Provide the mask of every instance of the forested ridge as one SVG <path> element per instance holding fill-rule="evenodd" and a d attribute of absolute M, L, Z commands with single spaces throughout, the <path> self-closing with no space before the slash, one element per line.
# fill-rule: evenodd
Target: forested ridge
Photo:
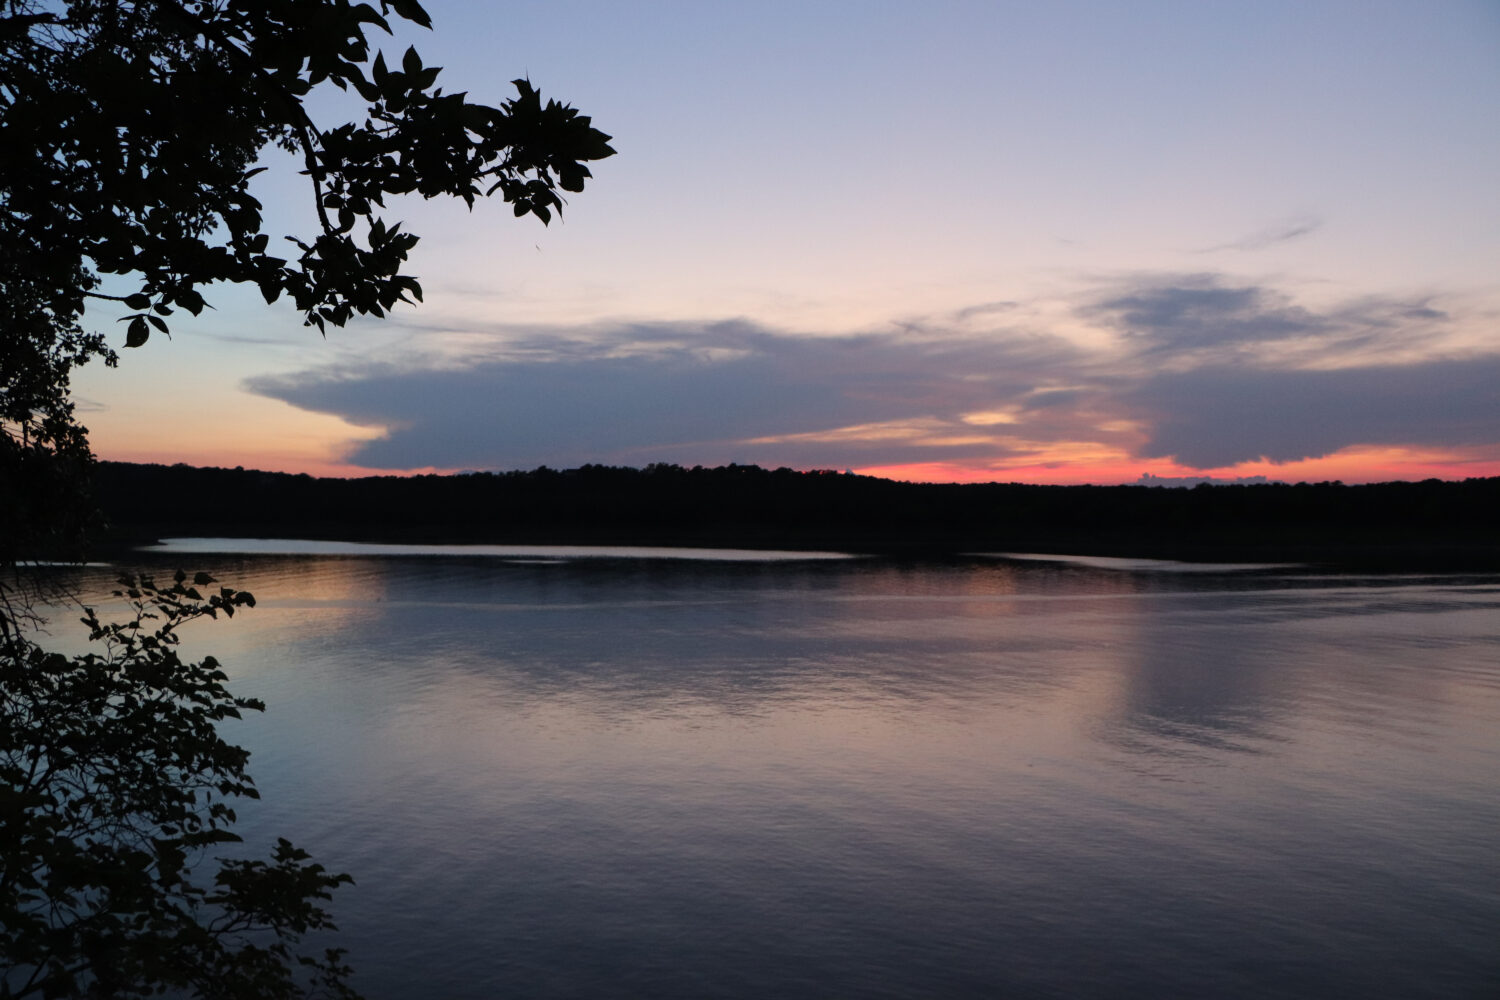
<path fill-rule="evenodd" d="M 247 470 L 101 462 L 96 482 L 113 542 L 126 545 L 158 537 L 201 535 L 427 542 L 650 544 L 769 546 L 918 554 L 995 550 L 1223 559 L 1285 559 L 1421 566 L 1500 567 L 1500 478 L 1349 485 L 1343 483 L 1211 485 L 1189 488 L 907 483 L 844 473 L 731 465 L 713 468 L 654 465 L 642 469 L 588 465 L 576 469 L 337 479 Z M 163 495 L 184 499 L 166 507 Z"/>

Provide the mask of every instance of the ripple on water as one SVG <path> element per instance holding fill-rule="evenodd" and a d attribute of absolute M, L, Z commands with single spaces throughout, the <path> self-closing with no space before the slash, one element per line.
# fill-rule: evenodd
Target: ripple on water
<path fill-rule="evenodd" d="M 238 727 L 266 799 L 241 815 L 252 843 L 283 832 L 359 882 L 334 903 L 363 990 L 371 996 L 527 997 L 1481 996 L 1500 980 L 1492 930 L 1500 924 L 1500 697 L 1500 588 L 1493 578 L 1312 577 L 1292 571 L 1195 571 L 989 559 L 926 566 L 851 559 L 752 563 L 560 558 L 533 550 L 494 557 L 226 556 L 178 549 L 155 558 L 168 565 L 186 556 L 263 599 L 254 612 L 192 632 L 189 645 L 223 653 L 236 685 L 270 702 L 269 712 Z"/>

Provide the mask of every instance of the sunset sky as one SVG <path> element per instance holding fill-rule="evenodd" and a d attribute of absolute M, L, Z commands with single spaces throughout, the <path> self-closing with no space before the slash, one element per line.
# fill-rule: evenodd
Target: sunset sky
<path fill-rule="evenodd" d="M 593 116 L 618 151 L 552 226 L 513 219 L 507 205 L 401 201 L 385 216 L 424 236 L 409 269 L 423 280 L 426 303 L 319 337 L 287 306 L 266 307 L 255 289 L 211 289 L 212 313 L 74 379 L 96 451 L 105 459 L 249 467 L 326 475 L 664 462 L 850 469 L 903 479 L 1118 483 L 1153 475 L 1362 481 L 1500 475 L 1500 5 L 1491 0 L 1184 2 L 488 2 L 429 0 L 435 27 L 380 42 L 392 54 L 414 41 L 445 87 L 498 103 L 519 75 Z M 278 153 L 260 188 L 270 234 L 309 232 L 313 213 L 307 181 Z M 314 118 L 330 124 L 358 111 L 330 97 L 314 103 Z M 97 309 L 88 320 L 120 344 L 124 327 Z"/>

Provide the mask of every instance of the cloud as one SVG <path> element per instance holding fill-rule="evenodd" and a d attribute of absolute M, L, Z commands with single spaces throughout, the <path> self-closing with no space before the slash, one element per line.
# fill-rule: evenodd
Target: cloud
<path fill-rule="evenodd" d="M 1084 301 L 1075 311 L 1082 320 L 1115 333 L 1126 351 L 1143 364 L 1180 369 L 1234 361 L 1287 370 L 1303 368 L 1420 361 L 1445 351 L 1445 340 L 1462 327 L 1448 312 L 1433 306 L 1431 297 L 1412 299 L 1365 297 L 1316 311 L 1299 304 L 1281 290 L 1258 284 L 1230 283 L 1218 274 L 1142 275 Z"/>
<path fill-rule="evenodd" d="M 1120 398 L 1128 408 L 1147 415 L 1151 434 L 1139 453 L 1144 457 L 1170 457 L 1195 468 L 1217 468 L 1261 458 L 1281 463 L 1324 456 L 1357 444 L 1454 447 L 1500 443 L 1500 356 L 1475 359 L 1445 360 L 1399 366 L 1374 366 L 1321 371 L 1282 371 L 1240 368 L 1211 368 L 1149 377 Z"/>
<path fill-rule="evenodd" d="M 1308 236 L 1323 227 L 1322 220 L 1314 216 L 1298 216 L 1272 225 L 1236 240 L 1200 249 L 1195 252 L 1204 254 L 1228 251 L 1255 251 Z"/>
<path fill-rule="evenodd" d="M 460 336 L 413 337 L 421 351 L 383 364 L 364 363 L 247 380 L 249 391 L 385 432 L 381 438 L 351 444 L 347 462 L 367 468 L 524 468 L 542 465 L 751 462 L 802 467 L 868 467 L 943 462 L 992 467 L 1014 461 L 1066 461 L 1069 454 L 1172 458 L 1189 467 L 1214 470 L 1245 460 L 1293 461 L 1363 445 L 1500 448 L 1500 354 L 1472 349 L 1460 353 L 1445 336 L 1475 325 L 1429 299 L 1361 299 L 1314 310 L 1275 288 L 1214 274 L 1150 275 L 1077 290 L 1064 304 L 991 302 L 857 336 L 780 332 L 749 321 L 619 323 L 550 328 L 474 327 Z M 1093 347 L 1001 321 L 1041 315 L 1070 317 L 1107 336 L 1087 338 Z"/>
<path fill-rule="evenodd" d="M 1291 303 L 1284 294 L 1254 285 L 1226 286 L 1214 275 L 1175 276 L 1159 284 L 1139 284 L 1123 294 L 1106 298 L 1082 310 L 1083 314 L 1152 349 L 1179 349 L 1268 342 L 1323 333 L 1329 321 Z"/>
<path fill-rule="evenodd" d="M 943 426 L 905 437 L 843 429 L 927 417 L 957 423 L 960 412 L 1005 404 L 1029 393 L 1044 370 L 1065 363 L 1073 348 L 1045 337 L 908 342 L 897 336 L 801 337 L 777 335 L 745 322 L 701 324 L 629 324 L 610 330 L 551 330 L 556 349 L 545 355 L 512 355 L 459 368 L 386 364 L 248 379 L 250 391 L 362 425 L 390 428 L 385 438 L 357 444 L 346 460 L 369 468 L 454 467 L 523 467 L 599 461 L 793 461 L 835 465 L 837 456 L 874 449 L 887 456 L 979 445 L 970 432 L 959 446 Z"/>
<path fill-rule="evenodd" d="M 954 322 L 961 324 L 973 319 L 1011 311 L 1018 307 L 1019 302 L 1005 300 L 977 304 L 965 307 L 955 311 L 953 317 Z"/>
<path fill-rule="evenodd" d="M 100 413 L 107 412 L 112 408 L 107 404 L 88 397 L 76 395 L 72 397 L 75 411 L 79 413 Z"/>

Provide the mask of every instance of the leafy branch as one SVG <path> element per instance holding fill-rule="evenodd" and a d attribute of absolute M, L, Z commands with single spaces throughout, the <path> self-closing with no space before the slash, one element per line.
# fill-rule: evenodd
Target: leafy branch
<path fill-rule="evenodd" d="M 124 576 L 116 593 L 131 611 L 123 621 L 105 623 L 89 608 L 80 619 L 101 649 L 70 658 L 44 650 L 15 628 L 0 641 L 0 937 L 0 997 L 90 995 L 145 996 L 167 986 L 204 996 L 295 997 L 323 995 L 353 997 L 340 951 L 303 955 L 299 947 L 306 935 L 335 928 L 324 905 L 349 876 L 329 872 L 285 840 L 278 840 L 269 861 L 209 858 L 208 851 L 239 842 L 233 800 L 259 796 L 246 770 L 249 753 L 220 737 L 218 724 L 264 708 L 258 700 L 232 696 L 217 660 L 185 661 L 178 654 L 180 627 L 196 619 L 228 616 L 255 603 L 250 594 L 219 586 L 206 574 L 177 574 L 168 586 L 143 576 Z M 200 873 L 216 868 L 209 882 Z"/>

